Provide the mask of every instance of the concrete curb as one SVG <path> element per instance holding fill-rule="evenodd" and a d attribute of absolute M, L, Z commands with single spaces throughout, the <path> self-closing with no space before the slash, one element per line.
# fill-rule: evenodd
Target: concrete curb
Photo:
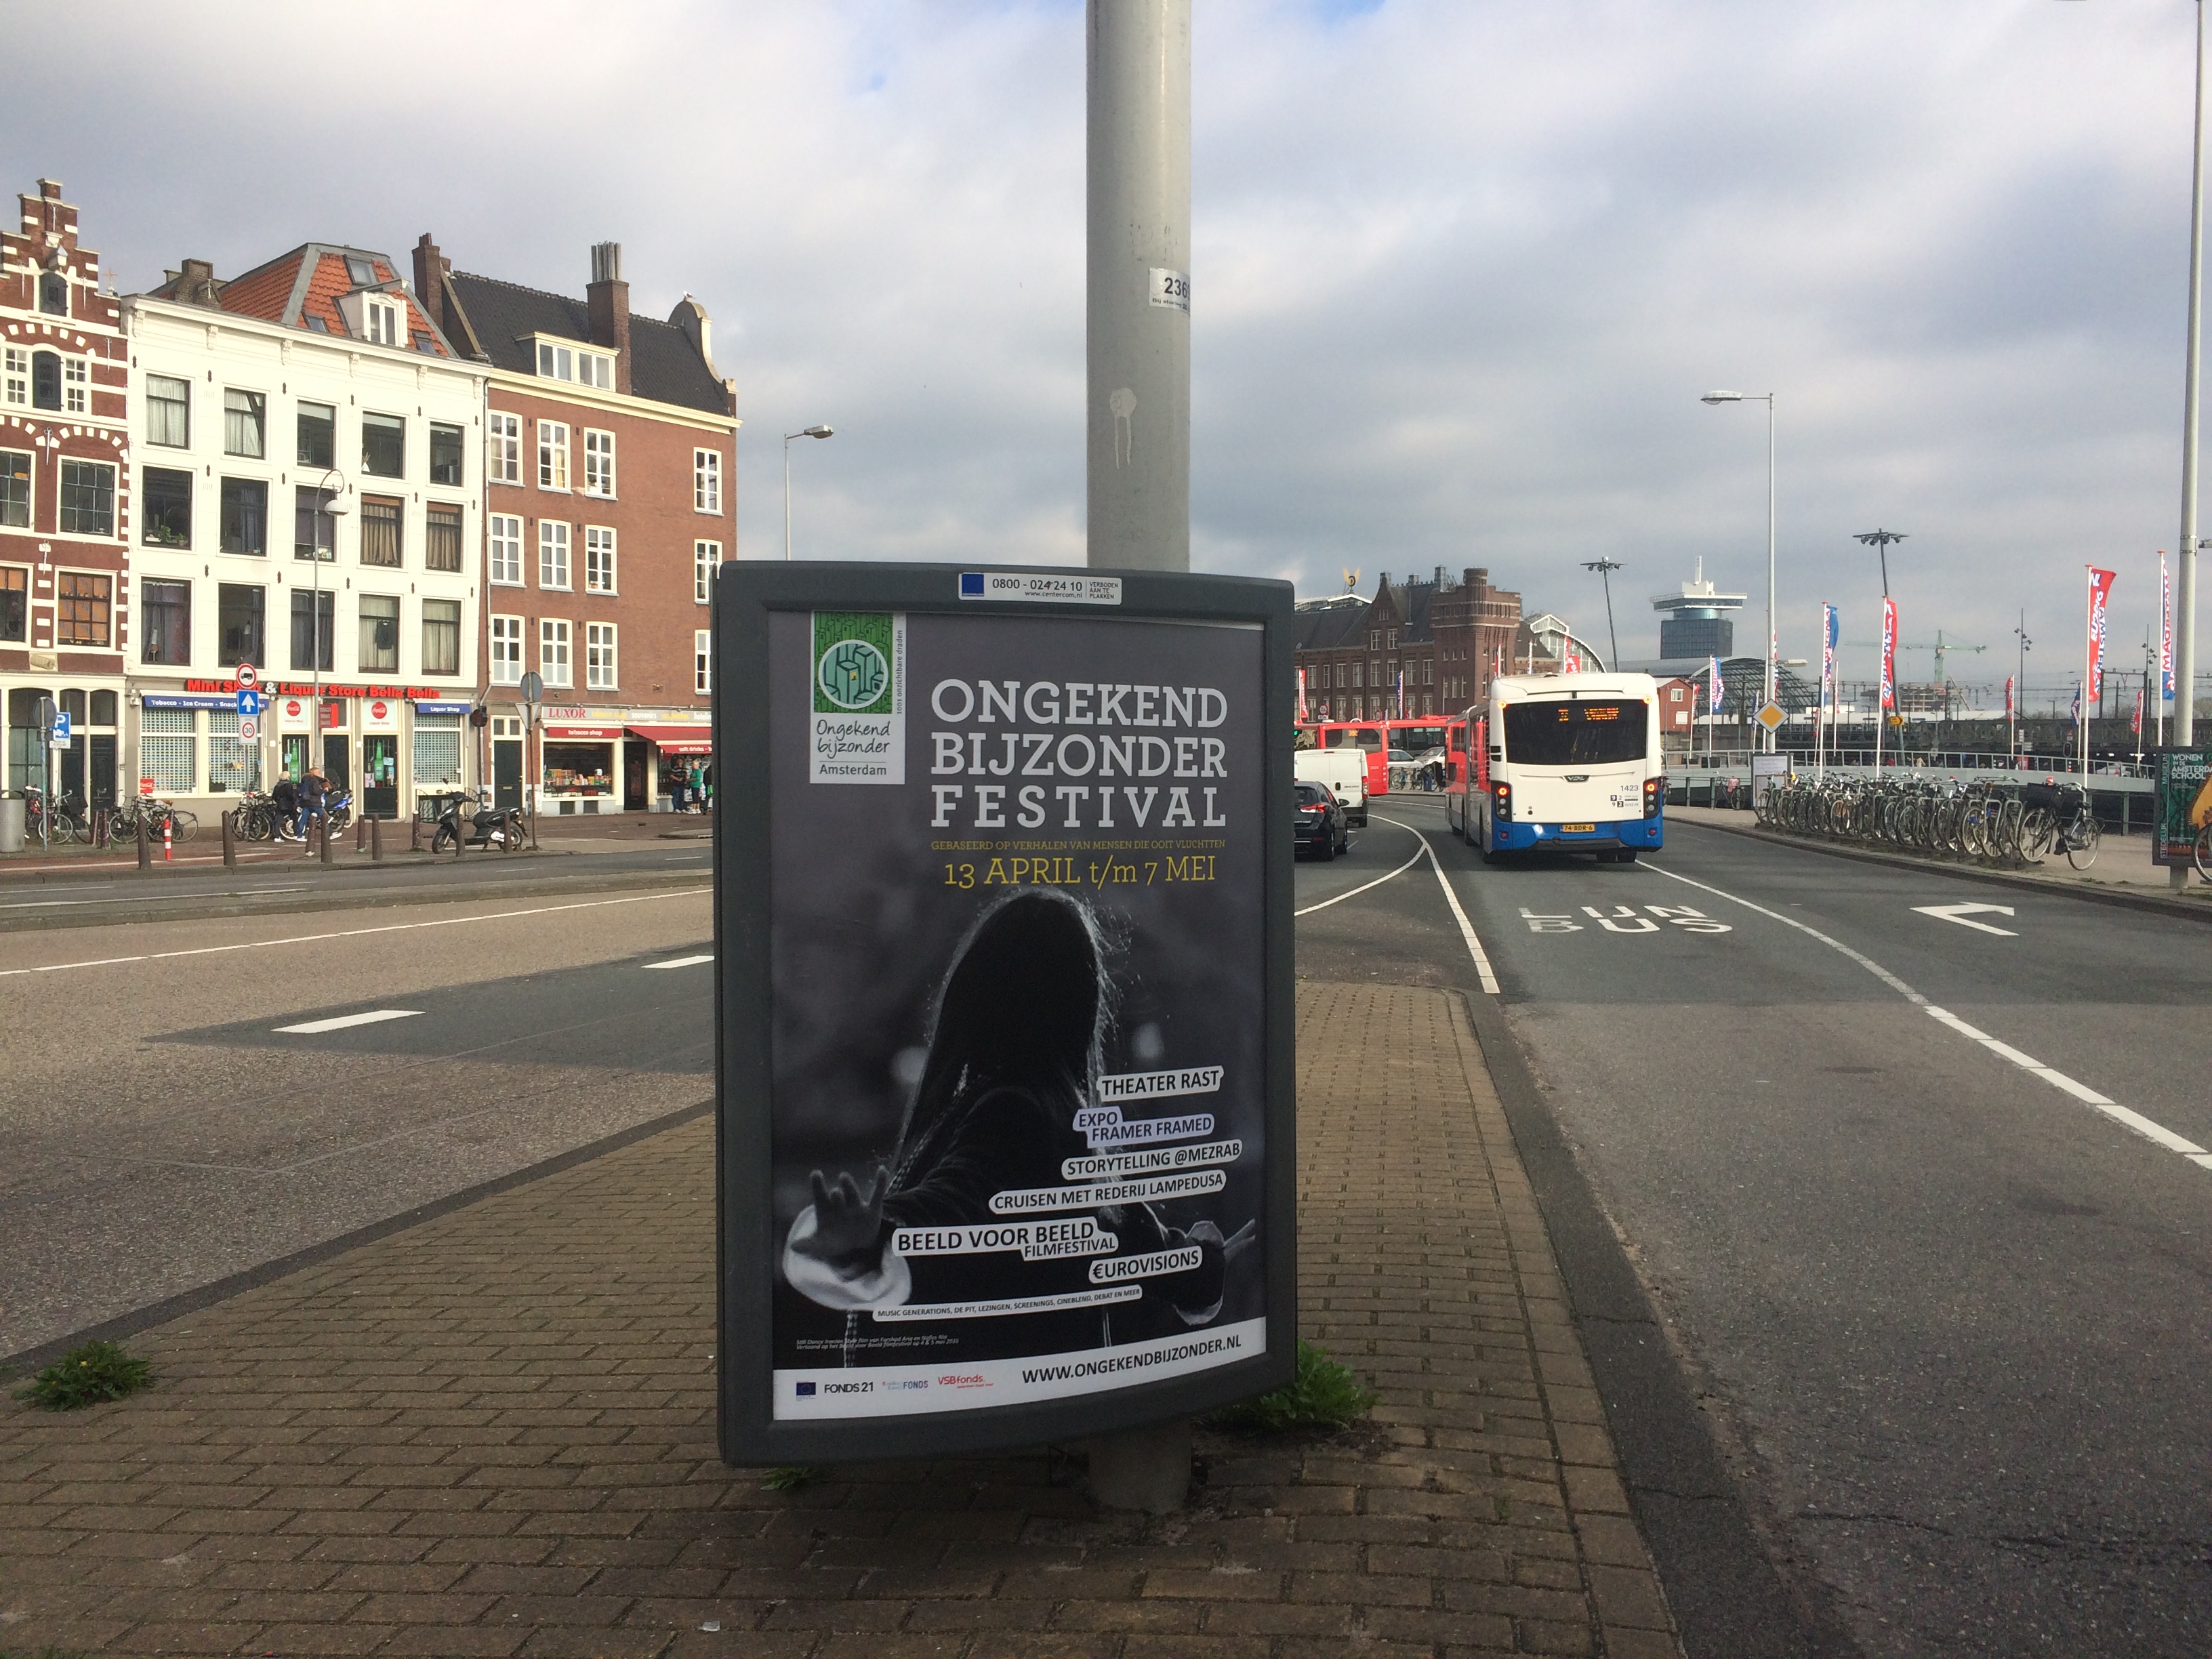
<path fill-rule="evenodd" d="M 94 1340 L 115 1341 L 202 1310 L 375 1241 L 600 1157 L 712 1111 L 714 1100 L 710 1097 L 568 1151 L 240 1272 L 13 1354 L 0 1355 L 0 1372 L 38 1370 L 82 1343 Z"/>

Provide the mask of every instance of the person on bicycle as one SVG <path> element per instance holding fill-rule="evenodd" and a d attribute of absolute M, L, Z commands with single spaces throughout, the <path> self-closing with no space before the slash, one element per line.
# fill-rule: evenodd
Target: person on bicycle
<path fill-rule="evenodd" d="M 320 768 L 311 766 L 299 785 L 298 792 L 301 833 L 303 839 L 308 836 L 313 823 L 325 817 L 327 785 Z"/>
<path fill-rule="evenodd" d="M 300 793 L 298 785 L 288 774 L 279 776 L 272 789 L 270 798 L 276 819 L 275 833 L 278 840 L 296 840 L 300 838 Z"/>

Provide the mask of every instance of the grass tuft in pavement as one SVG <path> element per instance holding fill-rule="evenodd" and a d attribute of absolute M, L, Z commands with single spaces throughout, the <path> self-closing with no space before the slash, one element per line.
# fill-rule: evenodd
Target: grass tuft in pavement
<path fill-rule="evenodd" d="M 1290 1383 L 1273 1392 L 1217 1411 L 1206 1419 L 1210 1427 L 1276 1434 L 1291 1430 L 1343 1428 L 1367 1413 L 1380 1396 L 1360 1385 L 1351 1370 L 1332 1360 L 1319 1346 L 1302 1340 L 1297 1344 L 1295 1374 Z"/>
<path fill-rule="evenodd" d="M 796 1491 L 815 1483 L 820 1477 L 820 1470 L 808 1466 L 783 1466 L 768 1469 L 762 1476 L 761 1484 L 765 1490 L 779 1492 Z"/>
<path fill-rule="evenodd" d="M 152 1377 L 149 1362 L 129 1356 L 118 1344 L 93 1340 L 71 1350 L 37 1375 L 29 1386 L 19 1391 L 18 1399 L 50 1410 L 68 1410 L 102 1401 L 118 1400 L 149 1385 Z"/>

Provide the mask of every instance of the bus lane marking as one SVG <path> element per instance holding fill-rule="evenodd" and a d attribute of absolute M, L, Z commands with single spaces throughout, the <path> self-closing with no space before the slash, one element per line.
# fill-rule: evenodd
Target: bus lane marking
<path fill-rule="evenodd" d="M 1649 916 L 1639 915 L 1633 907 L 1616 904 L 1611 915 L 1593 906 L 1581 906 L 1582 913 L 1595 921 L 1601 930 L 1624 935 L 1660 933 L 1662 922 L 1699 933 L 1723 933 L 1732 931 L 1732 925 L 1723 923 L 1692 907 L 1652 905 L 1644 907 Z M 1533 933 L 1561 933 L 1584 931 L 1584 925 L 1569 914 L 1554 915 L 1538 913 L 1522 906 L 1519 913 Z"/>
<path fill-rule="evenodd" d="M 1945 1027 L 2162 1148 L 2179 1154 L 2201 1168 L 2212 1170 L 2212 1152 L 1984 1031 L 1936 1005 L 1870 957 L 1814 927 L 1722 890 L 1647 862 L 1641 867 L 1724 899 L 1807 934 L 1853 961 Z"/>

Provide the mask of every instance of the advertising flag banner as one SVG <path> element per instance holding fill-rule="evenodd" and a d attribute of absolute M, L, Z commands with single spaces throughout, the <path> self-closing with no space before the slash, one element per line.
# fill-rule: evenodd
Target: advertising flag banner
<path fill-rule="evenodd" d="M 2109 597 L 2115 580 L 2115 572 L 2089 568 L 2087 672 L 2087 698 L 2094 702 L 2101 697 Z"/>
<path fill-rule="evenodd" d="M 1707 704 L 1709 711 L 1719 709 L 1723 701 L 1724 687 L 1718 659 L 1716 655 L 1709 658 Z"/>
<path fill-rule="evenodd" d="M 2145 698 L 2143 690 L 2139 687 L 2135 698 L 2131 723 L 2131 732 L 2139 737 L 2142 730 L 2142 720 Z"/>
<path fill-rule="evenodd" d="M 1114 605 L 960 600 L 951 568 L 732 563 L 717 574 L 717 753 L 753 752 L 766 788 L 758 814 L 717 851 L 722 1183 L 747 1195 L 723 1220 L 724 1455 L 743 1463 L 1023 1445 L 1210 1408 L 1290 1375 L 1294 1228 L 1289 1063 L 1290 599 L 1284 583 L 1129 574 Z"/>
<path fill-rule="evenodd" d="M 1297 719 L 1301 724 L 1308 723 L 1309 718 L 1307 691 L 1307 671 L 1301 666 L 1297 674 L 1298 693 Z"/>
<path fill-rule="evenodd" d="M 1884 599 L 1881 630 L 1879 702 L 1881 709 L 1887 712 L 1895 706 L 1895 657 L 1898 628 L 1897 610 L 1893 600 L 1886 596 Z"/>
<path fill-rule="evenodd" d="M 2005 684 L 2005 713 L 2008 720 L 2013 719 L 2016 714 L 2014 676 L 2008 676 Z"/>
<path fill-rule="evenodd" d="M 2081 683 L 2077 682 L 2073 696 L 2071 706 L 2070 716 L 2072 723 L 2078 727 L 2081 722 L 2082 691 Z"/>
<path fill-rule="evenodd" d="M 2162 550 L 2160 556 L 2160 699 L 2169 702 L 2174 696 L 2172 597 L 2166 555 Z"/>
<path fill-rule="evenodd" d="M 1824 703 L 1833 690 L 1837 649 L 1839 635 L 1839 620 L 1838 610 L 1833 605 L 1824 605 L 1822 630 L 1823 643 L 1822 682 L 1823 700 Z"/>

